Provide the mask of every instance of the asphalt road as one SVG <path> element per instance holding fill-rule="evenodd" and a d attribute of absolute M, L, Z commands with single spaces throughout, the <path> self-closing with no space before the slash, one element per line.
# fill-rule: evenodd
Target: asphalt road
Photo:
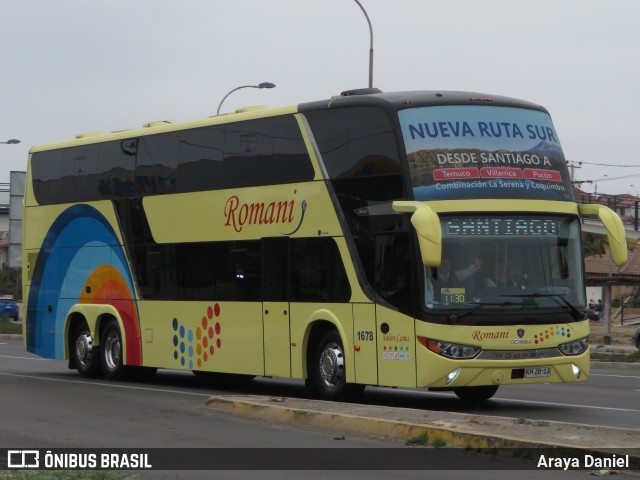
<path fill-rule="evenodd" d="M 120 383 L 84 379 L 65 367 L 67 362 L 41 359 L 24 351 L 20 339 L 0 340 L 0 446 L 7 448 L 254 448 L 383 448 L 404 446 L 387 440 L 293 427 L 250 420 L 205 409 L 205 400 L 213 393 L 234 392 L 300 396 L 302 391 L 301 383 L 260 379 L 243 384 L 218 388 L 188 373 L 161 371 L 151 383 L 124 382 Z M 640 410 L 635 408 L 640 388 L 640 374 L 635 368 L 624 372 L 605 367 L 596 369 L 592 382 L 582 385 L 548 386 L 533 388 L 506 388 L 499 392 L 497 399 L 474 411 L 481 414 L 548 419 L 639 428 Z M 388 404 L 435 410 L 464 411 L 459 402 L 449 395 L 397 389 L 368 388 L 362 402 Z M 197 471 L 161 472 L 142 472 L 142 478 L 301 478 L 301 472 L 281 471 L 201 472 Z M 548 478 L 588 478 L 588 471 L 565 472 L 528 470 L 517 472 L 522 479 Z M 429 474 L 447 474 L 451 479 L 468 478 L 464 472 L 418 472 L 393 469 L 394 479 L 423 478 Z M 389 471 L 371 472 L 360 469 L 348 473 L 354 479 L 388 478 Z M 513 475 L 503 471 L 481 470 L 473 472 L 476 479 L 508 478 Z M 335 473 L 322 471 L 305 471 L 303 478 L 334 478 Z M 464 468 L 467 453 L 461 452 L 457 467 Z M 505 463 L 498 463 L 495 468 L 505 468 Z M 326 460 L 329 467 L 332 460 L 329 455 Z"/>
<path fill-rule="evenodd" d="M 531 419 L 567 422 L 622 428 L 640 429 L 640 364 L 608 364 L 604 362 L 593 362 L 589 381 L 577 384 L 552 384 L 542 385 L 502 386 L 492 400 L 472 409 L 466 408 L 457 401 L 454 395 L 447 393 L 425 392 L 406 389 L 367 388 L 365 401 L 411 408 L 422 408 L 460 412 L 471 412 L 479 414 Z"/>

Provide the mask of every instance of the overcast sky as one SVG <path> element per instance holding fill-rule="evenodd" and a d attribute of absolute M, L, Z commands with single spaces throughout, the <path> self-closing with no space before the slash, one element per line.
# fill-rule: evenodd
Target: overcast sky
<path fill-rule="evenodd" d="M 354 0 L 6 0 L 0 12 L 0 140 L 21 139 L 20 145 L 0 145 L 0 183 L 9 181 L 10 170 L 25 170 L 28 151 L 34 145 L 73 138 L 78 133 L 136 128 L 151 120 L 186 121 L 213 115 L 224 95 L 236 86 L 271 81 L 278 86 L 270 90 L 242 89 L 225 100 L 223 112 L 249 105 L 279 106 L 327 98 L 346 89 L 368 86 L 369 32 L 365 17 Z M 386 91 L 415 90 L 460 90 L 516 97 L 548 107 L 568 161 L 583 162 L 575 174 L 577 180 L 596 180 L 599 193 L 640 193 L 640 159 L 635 145 L 640 127 L 640 0 L 361 0 L 372 22 L 374 33 L 374 86 Z M 583 190 L 594 192 L 596 184 L 583 184 Z"/>

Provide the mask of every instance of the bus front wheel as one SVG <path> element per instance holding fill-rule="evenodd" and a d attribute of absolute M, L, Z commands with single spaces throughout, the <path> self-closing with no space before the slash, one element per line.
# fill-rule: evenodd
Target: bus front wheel
<path fill-rule="evenodd" d="M 105 326 L 102 332 L 100 353 L 100 357 L 103 371 L 106 378 L 112 380 L 120 380 L 124 378 L 126 370 L 123 361 L 122 337 L 118 323 L 115 319 L 111 319 Z"/>
<path fill-rule="evenodd" d="M 313 395 L 325 400 L 349 400 L 363 391 L 364 385 L 347 384 L 346 380 L 345 357 L 343 343 L 337 331 L 329 331 L 322 336 L 316 347 L 309 375 L 307 390 Z"/>
<path fill-rule="evenodd" d="M 99 348 L 94 346 L 92 337 L 87 322 L 83 321 L 77 327 L 71 341 L 71 346 L 73 354 L 75 366 L 80 376 L 87 378 L 94 378 L 102 375 L 99 355 Z"/>
<path fill-rule="evenodd" d="M 494 385 L 490 386 L 485 386 L 463 387 L 454 389 L 454 393 L 458 396 L 458 398 L 465 402 L 472 403 L 479 403 L 490 399 L 496 393 L 498 389 L 498 385 Z"/>

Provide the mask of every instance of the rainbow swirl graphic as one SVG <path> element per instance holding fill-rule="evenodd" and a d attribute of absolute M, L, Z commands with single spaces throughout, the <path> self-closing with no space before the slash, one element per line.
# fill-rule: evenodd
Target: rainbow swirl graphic
<path fill-rule="evenodd" d="M 35 354 L 49 358 L 64 358 L 64 328 L 69 310 L 76 304 L 103 304 L 113 306 L 121 317 L 126 345 L 126 365 L 141 365 L 142 359 L 139 319 L 132 278 L 123 249 L 113 228 L 99 211 L 87 205 L 75 205 L 65 210 L 53 223 L 46 235 L 35 263 L 27 307 L 27 349 Z"/>

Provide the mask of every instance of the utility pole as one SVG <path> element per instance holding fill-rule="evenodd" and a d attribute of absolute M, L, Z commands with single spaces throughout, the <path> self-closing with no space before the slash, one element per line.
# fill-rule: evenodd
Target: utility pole
<path fill-rule="evenodd" d="M 582 162 L 577 163 L 573 161 L 566 161 L 569 166 L 570 170 L 570 178 L 572 185 L 575 184 L 575 169 L 577 168 L 581 168 Z"/>

